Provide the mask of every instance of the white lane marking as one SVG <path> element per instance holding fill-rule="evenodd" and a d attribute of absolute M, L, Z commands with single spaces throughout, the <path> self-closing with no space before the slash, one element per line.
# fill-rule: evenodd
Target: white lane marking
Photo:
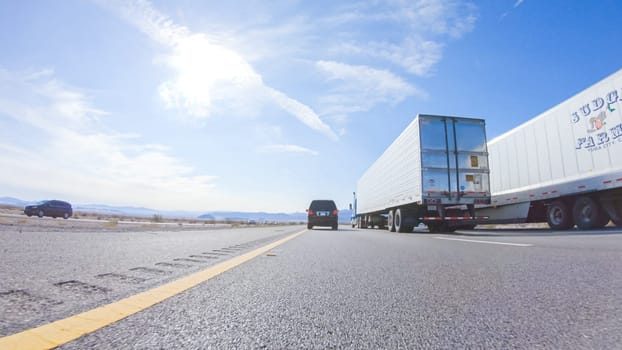
<path fill-rule="evenodd" d="M 508 243 L 502 242 L 489 241 L 473 240 L 455 238 L 439 237 L 432 237 L 436 239 L 448 240 L 461 241 L 465 242 L 478 243 L 490 244 L 505 245 L 515 246 L 522 247 L 530 247 L 534 245 L 532 244 Z"/>

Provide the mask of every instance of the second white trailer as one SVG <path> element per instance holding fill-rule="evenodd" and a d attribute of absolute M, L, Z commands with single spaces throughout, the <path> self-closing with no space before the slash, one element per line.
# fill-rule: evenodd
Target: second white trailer
<path fill-rule="evenodd" d="M 503 223 L 516 222 L 547 222 L 553 229 L 568 229 L 575 225 L 583 229 L 604 227 L 611 219 L 618 226 L 622 225 L 622 74 L 621 70 L 547 111 L 512 130 L 488 142 L 492 199 L 490 207 L 478 209 L 478 215 L 489 216 L 489 222 Z"/>

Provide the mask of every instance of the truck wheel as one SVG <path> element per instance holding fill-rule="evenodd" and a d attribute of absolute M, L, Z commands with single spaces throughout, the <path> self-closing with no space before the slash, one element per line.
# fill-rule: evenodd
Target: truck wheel
<path fill-rule="evenodd" d="M 597 228 L 604 223 L 604 215 L 603 211 L 597 202 L 593 198 L 587 197 L 579 197 L 575 202 L 573 209 L 573 215 L 574 221 L 578 228 L 586 230 Z"/>
<path fill-rule="evenodd" d="M 601 208 L 600 214 L 601 214 L 599 218 L 597 220 L 595 227 L 596 228 L 600 229 L 603 228 L 609 223 L 610 219 L 609 215 Z"/>
<path fill-rule="evenodd" d="M 402 233 L 407 232 L 409 232 L 408 215 L 407 217 L 406 211 L 400 208 L 399 208 L 395 210 L 394 217 L 394 223 L 395 231 Z M 410 231 L 412 231 L 412 228 L 410 228 Z"/>
<path fill-rule="evenodd" d="M 567 204 L 561 201 L 554 201 L 548 205 L 546 216 L 548 224 L 552 229 L 557 230 L 565 230 L 570 229 L 573 225 L 573 221 L 571 217 L 571 213 L 569 208 Z"/>
<path fill-rule="evenodd" d="M 389 231 L 391 232 L 395 232 L 396 231 L 395 227 L 394 212 L 393 210 L 390 210 L 388 214 L 387 226 Z"/>
<path fill-rule="evenodd" d="M 601 197 L 601 205 L 603 209 L 607 214 L 613 223 L 618 227 L 622 227 L 622 200 L 617 199 L 611 200 L 603 200 Z"/>
<path fill-rule="evenodd" d="M 599 200 L 597 203 L 599 210 L 599 215 L 595 224 L 595 228 L 601 229 L 605 227 L 609 222 L 610 221 L 610 217 L 607 211 Z"/>
<path fill-rule="evenodd" d="M 403 228 L 402 221 L 402 214 L 400 209 L 399 208 L 395 210 L 394 217 L 394 228 L 396 232 L 403 232 L 404 226 Z"/>

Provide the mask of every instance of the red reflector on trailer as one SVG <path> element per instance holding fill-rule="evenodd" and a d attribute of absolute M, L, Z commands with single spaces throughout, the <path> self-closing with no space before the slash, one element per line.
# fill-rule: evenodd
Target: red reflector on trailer
<path fill-rule="evenodd" d="M 434 221 L 453 220 L 486 220 L 490 217 L 484 216 L 479 217 L 461 216 L 454 216 L 450 217 L 423 217 L 419 218 L 419 220 L 428 221 Z"/>

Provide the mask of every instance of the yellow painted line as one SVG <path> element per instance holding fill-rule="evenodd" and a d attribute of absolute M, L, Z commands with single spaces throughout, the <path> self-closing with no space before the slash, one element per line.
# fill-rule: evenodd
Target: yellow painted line
<path fill-rule="evenodd" d="M 23 350 L 36 349 L 51 349 L 67 343 L 82 336 L 93 332 L 148 308 L 167 299 L 207 281 L 212 278 L 246 262 L 298 236 L 308 230 L 303 230 L 272 243 L 214 266 L 152 289 L 126 298 L 73 316 L 8 336 L 0 338 L 0 350 L 17 349 Z"/>

